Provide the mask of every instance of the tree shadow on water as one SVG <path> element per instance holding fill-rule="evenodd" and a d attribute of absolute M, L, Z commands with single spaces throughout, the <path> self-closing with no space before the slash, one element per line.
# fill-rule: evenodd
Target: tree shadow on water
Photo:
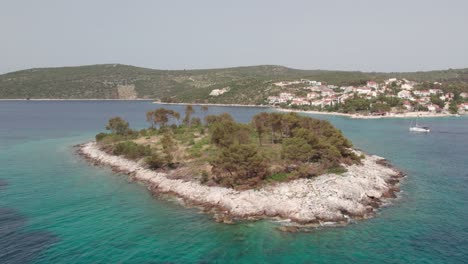
<path fill-rule="evenodd" d="M 57 242 L 58 238 L 54 235 L 52 233 L 40 231 L 28 231 L 22 230 L 26 223 L 26 218 L 17 211 L 11 208 L 0 208 L 0 263 L 6 264 L 21 263 L 30 263 L 37 259 L 40 254 L 51 245 Z M 0 191 L 7 185 L 6 181 L 0 179 Z"/>
<path fill-rule="evenodd" d="M 8 183 L 4 180 L 0 179 L 0 190 L 4 188 L 4 187 L 8 185 Z"/>

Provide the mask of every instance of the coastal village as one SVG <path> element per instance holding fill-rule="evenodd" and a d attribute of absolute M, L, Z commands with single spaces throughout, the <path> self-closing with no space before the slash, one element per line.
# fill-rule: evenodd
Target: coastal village
<path fill-rule="evenodd" d="M 295 109 L 325 111 L 335 111 L 339 105 L 343 105 L 353 99 L 364 99 L 371 105 L 376 102 L 383 105 L 387 104 L 386 100 L 380 99 L 393 99 L 395 103 L 386 107 L 372 111 L 368 111 L 370 115 L 386 115 L 392 113 L 424 112 L 453 114 L 456 113 L 468 113 L 468 93 L 464 92 L 458 95 L 462 102 L 457 104 L 454 100 L 455 94 L 450 92 L 445 92 L 439 87 L 443 84 L 438 82 L 431 83 L 429 89 L 425 89 L 421 83 L 404 79 L 390 78 L 381 83 L 373 81 L 367 81 L 365 84 L 357 86 L 339 86 L 331 84 L 326 84 L 319 81 L 304 79 L 292 81 L 281 81 L 273 84 L 282 90 L 277 96 L 268 96 L 267 103 L 269 105 Z"/>

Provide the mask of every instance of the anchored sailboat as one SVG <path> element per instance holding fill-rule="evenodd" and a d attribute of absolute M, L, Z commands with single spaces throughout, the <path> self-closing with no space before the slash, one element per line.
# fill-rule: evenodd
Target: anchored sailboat
<path fill-rule="evenodd" d="M 411 132 L 422 132 L 426 133 L 430 132 L 430 128 L 426 126 L 420 126 L 418 123 L 417 118 L 415 121 L 415 125 L 413 125 L 413 122 L 411 122 L 409 130 Z"/>

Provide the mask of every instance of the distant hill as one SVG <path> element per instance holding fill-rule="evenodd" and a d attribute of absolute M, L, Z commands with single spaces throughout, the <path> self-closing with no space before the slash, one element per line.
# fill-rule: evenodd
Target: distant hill
<path fill-rule="evenodd" d="M 468 84 L 468 69 L 454 69 L 439 71 L 404 73 L 387 73 L 314 70 L 303 70 L 293 69 L 281 66 L 268 65 L 215 69 L 193 70 L 157 70 L 118 64 L 105 64 L 88 66 L 32 69 L 19 71 L 0 75 L 0 99 L 13 99 L 28 98 L 35 99 L 42 98 L 65 99 L 124 99 L 143 98 L 177 102 L 235 103 L 248 104 L 259 103 L 275 89 L 273 82 L 284 80 L 291 80 L 303 78 L 325 82 L 331 84 L 343 85 L 370 80 L 375 80 L 379 81 L 389 77 L 405 78 L 418 81 L 431 81 L 448 82 Z M 211 90 L 230 87 L 229 92 L 217 97 L 208 96 Z"/>

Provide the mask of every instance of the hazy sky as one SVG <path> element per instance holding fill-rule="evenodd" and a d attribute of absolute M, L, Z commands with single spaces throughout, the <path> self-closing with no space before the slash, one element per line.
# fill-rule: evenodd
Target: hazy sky
<path fill-rule="evenodd" d="M 160 69 L 209 68 L 266 64 L 274 64 L 305 69 L 326 69 L 380 71 L 411 71 L 468 67 L 468 0 L 387 0 L 298 1 L 214 0 L 161 1 L 141 0 L 126 1 L 114 0 L 0 0 L 0 73 L 35 67 L 64 66 L 109 63 L 119 63 Z"/>

